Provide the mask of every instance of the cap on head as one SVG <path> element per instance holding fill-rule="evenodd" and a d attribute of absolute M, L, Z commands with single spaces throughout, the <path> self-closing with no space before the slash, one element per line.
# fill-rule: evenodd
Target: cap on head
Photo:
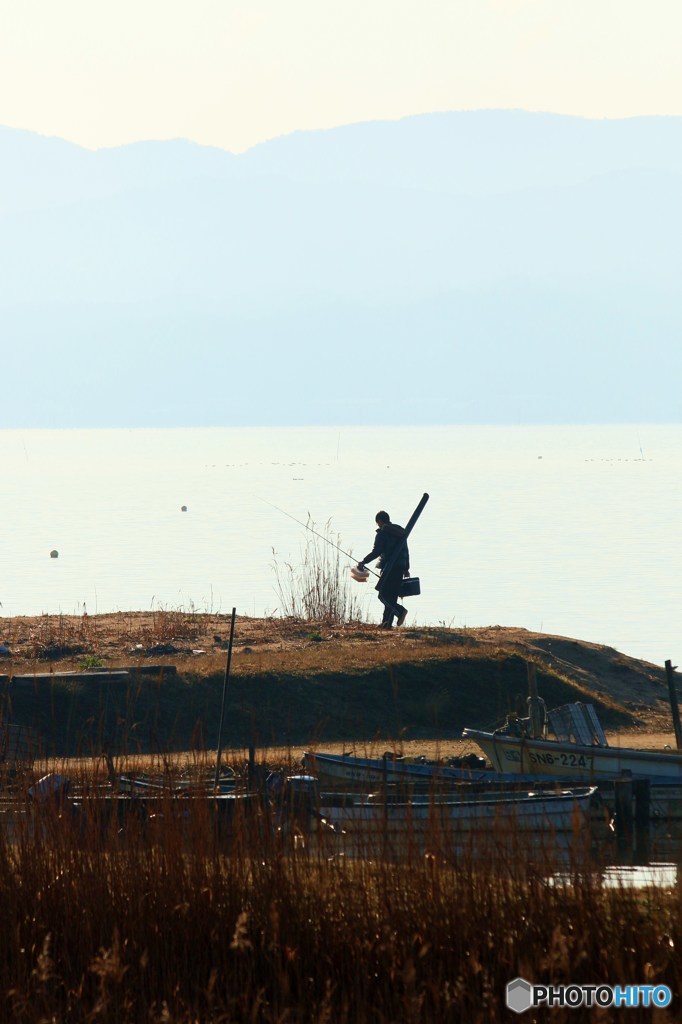
<path fill-rule="evenodd" d="M 377 523 L 382 525 L 390 522 L 390 517 L 386 511 L 380 511 L 375 515 L 375 520 Z"/>

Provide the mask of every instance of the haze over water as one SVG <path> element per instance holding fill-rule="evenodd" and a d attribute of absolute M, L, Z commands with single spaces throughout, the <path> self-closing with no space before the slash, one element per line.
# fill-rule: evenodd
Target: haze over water
<path fill-rule="evenodd" d="M 343 547 L 359 559 L 372 548 L 375 512 L 384 507 L 398 523 L 405 523 L 424 491 L 432 497 L 411 539 L 412 571 L 421 577 L 423 594 L 409 601 L 409 625 L 516 626 L 598 642 L 657 663 L 682 660 L 679 612 L 682 548 L 679 542 L 679 510 L 682 504 L 682 426 L 627 426 L 585 427 L 340 428 L 17 431 L 0 432 L 5 502 L 1 551 L 0 612 L 3 616 L 139 610 L 162 606 L 228 613 L 233 605 L 245 616 L 278 612 L 273 561 L 298 563 L 308 534 L 266 501 L 305 521 L 309 514 L 320 529 L 330 519 Z M 353 585 L 365 598 L 369 620 L 378 621 L 379 605 L 372 589 Z"/>

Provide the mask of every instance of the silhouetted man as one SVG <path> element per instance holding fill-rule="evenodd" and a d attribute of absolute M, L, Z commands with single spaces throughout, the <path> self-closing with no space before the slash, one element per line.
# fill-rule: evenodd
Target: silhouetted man
<path fill-rule="evenodd" d="M 409 554 L 404 527 L 391 523 L 388 512 L 380 511 L 376 515 L 377 531 L 373 549 L 358 565 L 358 569 L 364 569 L 365 563 L 379 558 L 378 566 L 382 572 L 376 587 L 380 601 L 384 606 L 383 616 L 381 626 L 386 629 L 392 628 L 394 617 L 400 627 L 407 617 L 407 609 L 398 603 L 399 592 L 403 577 L 409 575 Z"/>

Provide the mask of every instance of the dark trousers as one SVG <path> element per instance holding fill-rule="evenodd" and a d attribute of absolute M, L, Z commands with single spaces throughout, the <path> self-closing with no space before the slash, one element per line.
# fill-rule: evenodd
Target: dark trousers
<path fill-rule="evenodd" d="M 404 609 L 398 602 L 399 591 L 403 577 L 403 569 L 394 567 L 387 573 L 382 573 L 377 587 L 379 599 L 384 606 L 382 625 L 392 626 L 394 618 L 398 616 Z"/>

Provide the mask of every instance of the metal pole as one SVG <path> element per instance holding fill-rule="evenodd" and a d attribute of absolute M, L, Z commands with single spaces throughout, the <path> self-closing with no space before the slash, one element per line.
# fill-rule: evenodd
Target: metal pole
<path fill-rule="evenodd" d="M 674 669 L 670 660 L 666 660 L 665 665 L 674 728 L 676 740 L 676 745 L 678 750 L 682 750 L 682 729 L 680 721 L 680 716 L 676 690 L 673 675 Z"/>
<path fill-rule="evenodd" d="M 232 607 L 231 622 L 227 661 L 226 666 L 223 685 L 221 709 L 219 728 L 218 746 L 214 782 L 214 789 L 217 790 L 221 761 L 223 737 L 223 731 L 227 688 L 231 662 L 235 624 L 236 608 Z"/>

